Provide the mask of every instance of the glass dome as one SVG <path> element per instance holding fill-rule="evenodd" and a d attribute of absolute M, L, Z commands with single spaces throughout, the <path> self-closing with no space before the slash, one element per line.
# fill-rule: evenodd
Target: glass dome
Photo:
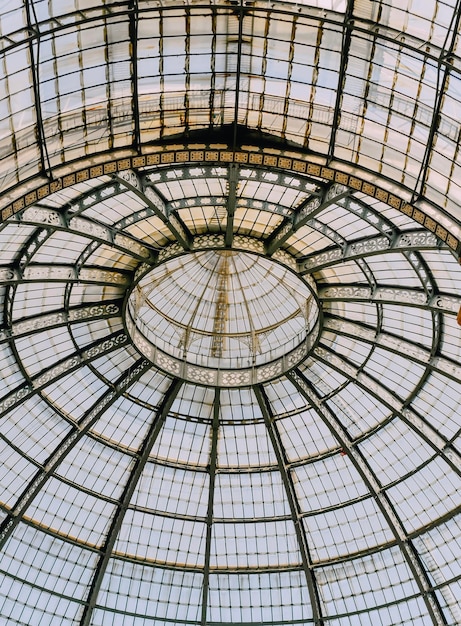
<path fill-rule="evenodd" d="M 461 285 L 460 5 L 453 0 L 322 0 L 306 2 L 133 0 L 122 2 L 83 0 L 0 0 L 0 361 L 0 624 L 30 626 L 455 626 L 461 624 Z"/>
<path fill-rule="evenodd" d="M 234 249 L 206 249 L 170 259 L 148 270 L 141 280 L 135 281 L 127 298 L 126 323 L 135 346 L 157 366 L 171 368 L 176 365 L 183 378 L 197 382 L 197 372 L 201 372 L 206 382 L 225 387 L 227 378 L 238 373 L 245 385 L 260 378 L 267 366 L 278 374 L 292 368 L 296 361 L 303 359 L 317 338 L 319 309 L 314 299 L 315 285 L 311 278 L 311 285 L 293 273 L 290 267 L 284 267 L 269 258 Z M 285 255 L 291 266 L 295 266 L 296 260 Z"/>

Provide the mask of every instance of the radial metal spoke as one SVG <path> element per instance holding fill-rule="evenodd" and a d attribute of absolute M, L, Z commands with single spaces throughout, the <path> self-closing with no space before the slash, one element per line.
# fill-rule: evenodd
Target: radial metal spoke
<path fill-rule="evenodd" d="M 292 475 L 288 467 L 288 460 L 285 449 L 276 425 L 266 393 L 261 386 L 255 386 L 254 391 L 261 410 L 269 437 L 277 459 L 279 469 L 284 486 L 298 542 L 299 549 L 313 613 L 313 623 L 317 626 L 321 626 L 326 623 L 322 616 L 321 603 L 308 543 L 302 520 L 301 512 Z"/>
<path fill-rule="evenodd" d="M 348 188 L 336 183 L 324 187 L 325 188 L 320 195 L 314 194 L 307 198 L 296 210 L 291 217 L 285 219 L 266 241 L 266 252 L 270 257 L 278 249 L 300 228 L 331 205 L 348 196 L 351 192 Z"/>
<path fill-rule="evenodd" d="M 168 214 L 165 200 L 154 189 L 152 185 L 146 185 L 139 175 L 132 170 L 125 170 L 120 172 L 116 175 L 116 179 L 124 185 L 144 202 L 165 225 L 168 228 L 172 235 L 184 249 L 188 250 L 190 247 L 190 241 L 191 235 L 185 226 L 174 213 Z"/>
<path fill-rule="evenodd" d="M 314 409 L 319 417 L 344 449 L 372 495 L 395 538 L 416 581 L 434 626 L 446 626 L 447 624 L 442 610 L 430 583 L 428 576 L 412 543 L 407 534 L 403 525 L 386 493 L 382 488 L 374 473 L 357 447 L 353 445 L 349 435 L 328 405 L 328 401 L 322 400 L 314 388 L 298 370 L 287 373 L 287 377 Z"/>
<path fill-rule="evenodd" d="M 234 234 L 234 219 L 237 200 L 237 188 L 239 179 L 238 178 L 239 170 L 235 164 L 231 164 L 229 167 L 228 190 L 227 203 L 227 219 L 225 239 L 225 243 L 226 247 L 232 247 L 232 243 Z"/>
<path fill-rule="evenodd" d="M 140 359 L 137 363 L 121 376 L 113 387 L 109 388 L 81 418 L 59 444 L 44 464 L 42 469 L 38 470 L 16 502 L 11 511 L 0 526 L 0 551 L 22 518 L 25 512 L 45 483 L 53 474 L 55 470 L 83 436 L 90 430 L 100 417 L 128 388 L 134 382 L 140 378 L 144 372 L 150 368 L 150 363 L 144 359 Z"/>
<path fill-rule="evenodd" d="M 209 465 L 209 487 L 206 526 L 205 557 L 204 562 L 204 573 L 202 597 L 201 625 L 206 626 L 207 622 L 207 611 L 209 592 L 210 561 L 214 512 L 215 481 L 216 479 L 217 453 L 219 426 L 220 398 L 220 389 L 216 388 L 215 392 L 213 410 L 213 420 L 211 430 L 211 445 Z"/>
<path fill-rule="evenodd" d="M 80 623 L 80 626 L 90 626 L 92 618 L 92 614 L 97 602 L 97 599 L 108 564 L 132 497 L 142 475 L 150 454 L 173 403 L 176 398 L 182 384 L 179 379 L 174 379 L 170 385 L 142 443 L 119 502 L 113 515 L 112 521 L 99 557 Z"/>

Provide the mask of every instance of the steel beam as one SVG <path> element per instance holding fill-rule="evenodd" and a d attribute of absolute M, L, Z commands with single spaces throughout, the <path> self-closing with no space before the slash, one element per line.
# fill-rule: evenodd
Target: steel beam
<path fill-rule="evenodd" d="M 109 199 L 125 193 L 126 187 L 117 181 L 113 180 L 109 183 L 104 183 L 98 187 L 94 188 L 87 192 L 82 194 L 76 198 L 64 205 L 63 204 L 63 209 L 67 215 L 76 216 L 95 206 L 100 204 Z"/>
<path fill-rule="evenodd" d="M 139 18 L 138 5 L 138 0 L 129 0 L 129 27 L 130 49 L 131 78 L 132 92 L 132 105 L 134 125 L 133 147 L 135 151 L 139 153 L 141 148 L 140 114 L 139 107 L 138 80 L 138 22 Z"/>
<path fill-rule="evenodd" d="M 15 267 L 22 268 L 26 267 L 42 245 L 46 243 L 53 233 L 46 228 L 42 227 L 43 228 L 36 228 L 35 230 L 23 245 L 17 256 L 12 264 Z"/>
<path fill-rule="evenodd" d="M 298 262 L 298 271 L 302 274 L 315 272 L 324 268 L 336 265 L 346 261 L 354 260 L 388 252 L 401 252 L 411 250 L 432 250 L 440 248 L 441 242 L 434 234 L 426 230 L 418 229 L 398 234 L 392 238 L 385 235 L 380 235 L 348 241 L 344 246 L 337 246 L 326 249 L 319 253 L 311 254 Z"/>
<path fill-rule="evenodd" d="M 406 250 L 403 254 L 417 275 L 429 300 L 438 292 L 438 287 L 435 279 L 428 265 L 421 254 L 418 250 Z M 442 337 L 443 323 L 443 314 L 441 311 L 431 310 L 432 322 L 432 334 L 431 357 L 435 357 L 436 354 L 439 354 Z M 420 390 L 426 382 L 431 372 L 431 368 L 426 367 L 424 374 L 420 378 L 418 384 L 407 398 L 406 403 L 410 404 L 414 397 L 416 397 Z"/>
<path fill-rule="evenodd" d="M 285 490 L 297 539 L 311 604 L 313 615 L 313 623 L 317 626 L 322 626 L 326 623 L 322 615 L 321 603 L 307 538 L 303 524 L 299 503 L 292 475 L 289 469 L 289 464 L 285 449 L 272 412 L 268 398 L 262 386 L 257 385 L 253 389 L 262 413 L 267 431 L 276 456 L 279 469 Z"/>
<path fill-rule="evenodd" d="M 229 167 L 228 190 L 227 201 L 226 205 L 227 211 L 227 218 L 225 238 L 225 243 L 226 247 L 231 248 L 232 246 L 234 231 L 234 219 L 237 200 L 237 192 L 239 171 L 236 164 L 231 164 Z"/>
<path fill-rule="evenodd" d="M 189 250 L 191 235 L 185 226 L 175 214 L 168 215 L 166 208 L 166 203 L 159 193 L 154 190 L 153 185 L 145 185 L 142 179 L 132 170 L 124 170 L 119 172 L 115 175 L 115 179 L 117 180 L 142 200 L 146 206 L 150 208 L 154 213 L 165 225 L 169 230 L 174 238 L 182 245 L 184 249 Z"/>
<path fill-rule="evenodd" d="M 211 445 L 210 458 L 208 467 L 209 475 L 209 485 L 206 527 L 204 571 L 202 594 L 201 626 L 207 626 L 207 610 L 209 590 L 210 560 L 212 538 L 215 486 L 217 459 L 217 452 L 219 428 L 220 396 L 220 388 L 215 389 L 213 412 L 213 418 L 211 430 Z"/>
<path fill-rule="evenodd" d="M 116 317 L 121 315 L 123 299 L 93 303 L 87 303 L 78 306 L 72 307 L 67 310 L 62 309 L 42 314 L 19 319 L 15 321 L 9 326 L 0 326 L 0 344 L 12 340 L 42 332 L 49 329 L 56 328 L 72 324 L 101 319 L 106 319 Z M 7 317 L 11 318 L 11 312 Z"/>
<path fill-rule="evenodd" d="M 121 331 L 105 337 L 98 341 L 94 342 L 66 357 L 58 361 L 53 365 L 43 370 L 10 391 L 0 399 L 0 418 L 3 418 L 6 414 L 19 406 L 35 394 L 49 385 L 56 382 L 70 373 L 95 360 L 118 349 L 125 345 L 130 341 L 125 332 Z"/>
<path fill-rule="evenodd" d="M 323 321 L 323 330 L 344 336 L 353 338 L 402 356 L 413 362 L 418 363 L 457 382 L 461 381 L 461 367 L 458 362 L 441 356 L 434 355 L 432 350 L 425 348 L 418 344 L 376 329 L 359 322 L 355 322 L 325 314 Z"/>
<path fill-rule="evenodd" d="M 11 219 L 15 221 L 44 228 L 48 231 L 64 231 L 90 238 L 101 244 L 106 245 L 143 262 L 154 262 L 157 256 L 157 251 L 137 238 L 112 226 L 108 226 L 99 221 L 78 215 L 66 215 L 59 211 L 49 208 L 36 205 L 23 211 Z"/>
<path fill-rule="evenodd" d="M 48 178 L 52 177 L 51 170 L 52 170 L 48 153 L 46 139 L 46 134 L 44 129 L 42 111 L 40 88 L 40 51 L 41 35 L 40 28 L 35 11 L 33 0 L 24 0 L 26 18 L 29 37 L 28 42 L 28 46 L 30 58 L 30 66 L 32 77 L 32 84 L 34 96 L 34 108 L 36 116 L 37 142 L 40 154 L 40 164 L 41 170 Z"/>
<path fill-rule="evenodd" d="M 435 99 L 432 114 L 432 118 L 429 130 L 429 134 L 425 142 L 425 151 L 415 185 L 411 202 L 414 203 L 424 195 L 424 187 L 426 182 L 428 170 L 437 132 L 440 124 L 441 114 L 444 98 L 450 75 L 453 70 L 451 64 L 453 55 L 458 43 L 460 22 L 461 18 L 461 0 L 458 0 L 453 10 L 450 24 L 446 32 L 445 40 L 437 63 L 437 79 L 435 93 Z"/>
<path fill-rule="evenodd" d="M 266 254 L 270 256 L 286 242 L 298 229 L 324 210 L 331 205 L 348 196 L 351 192 L 348 187 L 335 183 L 326 186 L 320 196 L 314 195 L 309 197 L 295 210 L 291 216 L 286 218 L 274 231 L 266 241 Z"/>
<path fill-rule="evenodd" d="M 22 518 L 25 512 L 45 483 L 53 474 L 56 469 L 83 436 L 87 434 L 103 413 L 128 389 L 130 385 L 141 377 L 143 373 L 149 369 L 151 365 L 146 359 L 140 359 L 137 363 L 121 376 L 116 383 L 105 392 L 70 430 L 47 459 L 42 468 L 38 470 L 18 499 L 9 514 L 0 526 L 0 551 Z"/>
<path fill-rule="evenodd" d="M 243 23 L 244 17 L 247 12 L 244 6 L 243 0 L 235 0 L 235 4 L 236 5 L 235 11 L 238 17 L 238 32 L 237 55 L 236 78 L 234 108 L 232 138 L 232 148 L 234 151 L 237 147 L 237 139 L 239 116 L 240 88 L 242 56 L 243 32 Z"/>
<path fill-rule="evenodd" d="M 375 398 L 378 402 L 387 407 L 390 412 L 398 417 L 423 440 L 448 464 L 455 473 L 461 476 L 461 453 L 425 418 L 421 416 L 411 406 L 407 406 L 405 401 L 373 377 L 362 370 L 362 366 L 357 366 L 321 343 L 313 350 L 313 356 L 321 362 L 327 365 L 355 384 L 367 394 Z"/>
<path fill-rule="evenodd" d="M 368 204 L 362 199 L 355 196 L 349 196 L 340 203 L 341 206 L 351 213 L 355 214 L 361 219 L 365 221 L 380 233 L 384 234 L 392 240 L 398 235 L 398 230 L 393 222 L 377 210 L 375 210 L 373 206 Z"/>
<path fill-rule="evenodd" d="M 428 295 L 425 290 L 406 287 L 385 286 L 381 285 L 374 288 L 358 284 L 343 284 L 319 286 L 318 293 L 319 300 L 325 303 L 337 301 L 364 302 L 370 302 L 378 304 L 393 304 L 442 312 L 448 314 L 457 315 L 461 305 L 461 297 L 447 294 L 440 294 Z"/>
<path fill-rule="evenodd" d="M 382 488 L 374 473 L 358 448 L 354 446 L 347 431 L 336 417 L 326 401 L 321 398 L 315 389 L 302 374 L 298 369 L 287 373 L 287 377 L 312 407 L 345 451 L 364 482 L 390 528 L 415 579 L 431 619 L 434 626 L 447 626 L 447 622 L 418 554 L 409 538 L 401 521 L 395 511 L 390 499 Z"/>
<path fill-rule="evenodd" d="M 74 265 L 66 264 L 52 265 L 54 264 L 30 264 L 22 270 L 9 266 L 0 266 L 0 284 L 6 284 L 10 285 L 33 282 L 48 283 L 55 282 L 74 283 L 79 282 L 106 285 L 117 285 L 123 287 L 127 286 L 130 282 L 131 278 L 131 273 L 109 269 L 98 266 L 78 267 Z"/>
<path fill-rule="evenodd" d="M 319 181 L 311 177 L 305 173 L 298 173 L 275 170 L 256 164 L 250 164 L 241 163 L 240 168 L 239 177 L 241 181 L 252 181 L 260 183 L 265 183 L 279 187 L 287 188 L 293 188 L 293 179 L 296 178 L 296 190 L 301 193 L 317 195 L 315 192 L 319 185 Z M 167 184 L 171 179 L 171 171 L 180 170 L 182 178 L 189 179 L 199 178 L 214 179 L 225 179 L 228 163 L 219 163 L 212 165 L 205 162 L 193 165 L 178 163 L 162 166 L 162 168 L 146 174 L 144 179 L 147 185 L 162 182 Z M 290 213 L 293 211 L 292 207 L 287 207 Z M 178 208 L 173 204 L 177 201 L 172 201 L 174 208 Z"/>
<path fill-rule="evenodd" d="M 100 588 L 125 516 L 134 493 L 149 458 L 151 452 L 173 403 L 176 398 L 182 384 L 182 380 L 174 379 L 165 394 L 162 403 L 157 411 L 140 448 L 119 502 L 114 512 L 111 524 L 101 551 L 80 622 L 80 626 L 90 626 L 93 612 L 96 605 Z"/>
<path fill-rule="evenodd" d="M 353 19 L 354 0 L 347 0 L 347 5 L 344 15 L 342 39 L 340 68 L 338 74 L 338 83 L 336 91 L 336 95 L 330 139 L 328 151 L 328 163 L 334 158 L 334 151 L 336 140 L 336 136 L 341 117 L 341 108 L 343 97 L 344 87 L 346 79 L 346 72 L 349 58 L 349 54 L 352 36 L 352 29 L 354 24 Z"/>
<path fill-rule="evenodd" d="M 80 8 L 62 16 L 56 15 L 38 22 L 40 33 L 44 36 L 52 37 L 68 27 L 68 19 L 77 26 L 103 22 L 117 21 L 128 18 L 129 12 L 128 4 L 124 4 L 92 6 L 88 9 Z M 337 11 L 326 10 L 320 8 L 316 9 L 312 6 L 299 6 L 281 2 L 270 9 L 271 14 L 292 16 L 294 12 L 300 16 L 321 24 L 334 25 L 341 28 L 344 22 L 343 14 Z M 450 58 L 443 55 L 443 49 L 435 44 L 425 48 L 427 41 L 408 34 L 401 45 L 429 60 L 444 65 L 450 64 Z M 8 33 L 5 37 L 6 42 L 4 52 L 8 52 L 30 40 L 34 40 L 38 35 L 35 29 L 31 32 L 26 25 L 21 27 L 13 33 Z M 395 43 L 401 39 L 401 30 L 387 25 L 383 22 L 376 34 L 376 39 Z M 370 25 L 369 20 L 355 17 L 353 27 L 354 31 L 362 34 L 369 35 Z M 267 15 L 267 5 L 255 3 L 247 6 L 246 10 L 256 14 L 261 13 L 263 17 Z M 172 2 L 171 5 L 162 6 L 160 10 L 166 13 L 177 11 L 184 8 L 183 2 Z M 217 2 L 213 7 L 217 12 L 228 12 L 230 4 L 223 2 Z M 154 5 L 144 11 L 149 16 L 157 16 L 159 11 L 158 7 Z"/>

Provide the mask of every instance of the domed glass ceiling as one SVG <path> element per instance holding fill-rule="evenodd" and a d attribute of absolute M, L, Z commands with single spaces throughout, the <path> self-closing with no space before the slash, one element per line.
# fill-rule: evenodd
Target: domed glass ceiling
<path fill-rule="evenodd" d="M 231 626 L 455 626 L 461 623 L 461 327 L 456 323 L 461 303 L 460 79 L 459 2 L 445 1 L 191 2 L 160 1 L 12 0 L 0 3 L 0 361 L 0 624 L 31 626 Z"/>

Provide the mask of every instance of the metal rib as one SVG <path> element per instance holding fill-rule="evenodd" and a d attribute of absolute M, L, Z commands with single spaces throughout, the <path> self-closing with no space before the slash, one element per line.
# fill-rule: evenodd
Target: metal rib
<path fill-rule="evenodd" d="M 316 272 L 325 267 L 330 267 L 341 263 L 345 261 L 354 260 L 370 256 L 392 252 L 402 252 L 410 250 L 431 250 L 438 249 L 441 243 L 434 234 L 424 229 L 406 231 L 392 238 L 385 235 L 377 235 L 345 242 L 344 246 L 335 246 L 312 254 L 299 261 L 298 270 L 301 274 Z"/>
<path fill-rule="evenodd" d="M 267 431 L 275 453 L 286 493 L 297 538 L 312 609 L 313 613 L 313 623 L 317 626 L 323 626 L 325 622 L 322 616 L 321 604 L 318 589 L 310 555 L 308 543 L 306 535 L 301 517 L 301 513 L 292 477 L 288 468 L 288 461 L 283 443 L 274 420 L 274 416 L 271 410 L 269 402 L 264 390 L 261 386 L 255 386 L 254 391 L 263 416 Z"/>
<path fill-rule="evenodd" d="M 337 301 L 352 302 L 368 302 L 399 305 L 443 312 L 454 315 L 458 313 L 461 303 L 461 297 L 442 293 L 437 293 L 431 296 L 425 290 L 409 287 L 395 287 L 395 285 L 380 285 L 375 288 L 371 288 L 365 284 L 352 283 L 324 284 L 318 285 L 318 296 L 320 301 L 325 303 Z"/>
<path fill-rule="evenodd" d="M 320 194 L 311 194 L 296 210 L 290 217 L 285 218 L 282 222 L 267 239 L 266 244 L 266 254 L 271 256 L 301 227 L 332 204 L 346 197 L 351 193 L 349 189 L 340 184 L 325 185 Z"/>
<path fill-rule="evenodd" d="M 314 350 L 315 357 L 353 382 L 368 394 L 375 398 L 419 435 L 451 468 L 454 472 L 461 476 L 461 454 L 437 429 L 432 426 L 428 420 L 420 416 L 413 408 L 405 406 L 405 402 L 384 385 L 358 367 L 320 343 Z"/>
<path fill-rule="evenodd" d="M 114 351 L 127 344 L 130 341 L 124 331 L 120 331 L 90 344 L 59 361 L 53 365 L 26 380 L 21 384 L 12 390 L 0 399 L 0 418 L 17 407 L 45 387 L 58 381 L 70 373 L 95 360 Z"/>
<path fill-rule="evenodd" d="M 361 453 L 352 443 L 346 430 L 336 418 L 334 414 L 330 409 L 327 401 L 322 401 L 312 384 L 311 385 L 298 369 L 288 373 L 287 377 L 297 389 L 315 410 L 317 414 L 347 453 L 349 458 L 367 486 L 392 532 L 415 579 L 424 601 L 432 622 L 436 626 L 447 626 L 443 612 L 418 555 L 387 495 L 382 489 L 378 480 Z"/>
<path fill-rule="evenodd" d="M 205 558 L 204 565 L 204 573 L 202 597 L 201 625 L 206 626 L 207 622 L 207 609 L 209 589 L 210 560 L 214 503 L 215 485 L 217 458 L 217 450 L 219 422 L 220 400 L 220 390 L 218 387 L 215 391 L 213 410 L 213 419 L 211 431 L 211 446 L 209 468 L 209 487 L 206 526 Z"/>
<path fill-rule="evenodd" d="M 167 416 L 182 384 L 179 379 L 174 379 L 168 389 L 142 444 L 118 505 L 114 513 L 111 525 L 102 548 L 80 623 L 80 626 L 87 626 L 91 624 L 92 615 L 106 570 L 126 512 L 150 454 Z"/>
<path fill-rule="evenodd" d="M 416 343 L 383 331 L 378 331 L 372 326 L 328 314 L 324 314 L 323 330 L 347 337 L 351 337 L 399 355 L 409 360 L 420 364 L 457 382 L 461 381 L 461 367 L 459 363 L 451 359 L 433 354 L 432 351 Z"/>
<path fill-rule="evenodd" d="M 92 427 L 103 413 L 123 394 L 130 385 L 138 379 L 144 372 L 150 368 L 150 363 L 144 359 L 140 359 L 133 367 L 121 376 L 113 387 L 108 389 L 71 429 L 48 458 L 42 469 L 38 470 L 14 505 L 11 512 L 0 525 L 0 551 L 22 518 L 25 512 L 45 483 L 51 476 L 64 459 L 80 440 Z"/>
<path fill-rule="evenodd" d="M 87 303 L 67 309 L 61 309 L 41 314 L 23 318 L 14 321 L 11 326 L 5 325 L 0 325 L 0 344 L 9 341 L 14 340 L 21 337 L 28 336 L 50 329 L 77 323 L 110 318 L 120 316 L 123 302 L 122 298 L 117 300 L 110 300 L 101 302 Z M 6 317 L 11 318 L 11 310 Z"/>

